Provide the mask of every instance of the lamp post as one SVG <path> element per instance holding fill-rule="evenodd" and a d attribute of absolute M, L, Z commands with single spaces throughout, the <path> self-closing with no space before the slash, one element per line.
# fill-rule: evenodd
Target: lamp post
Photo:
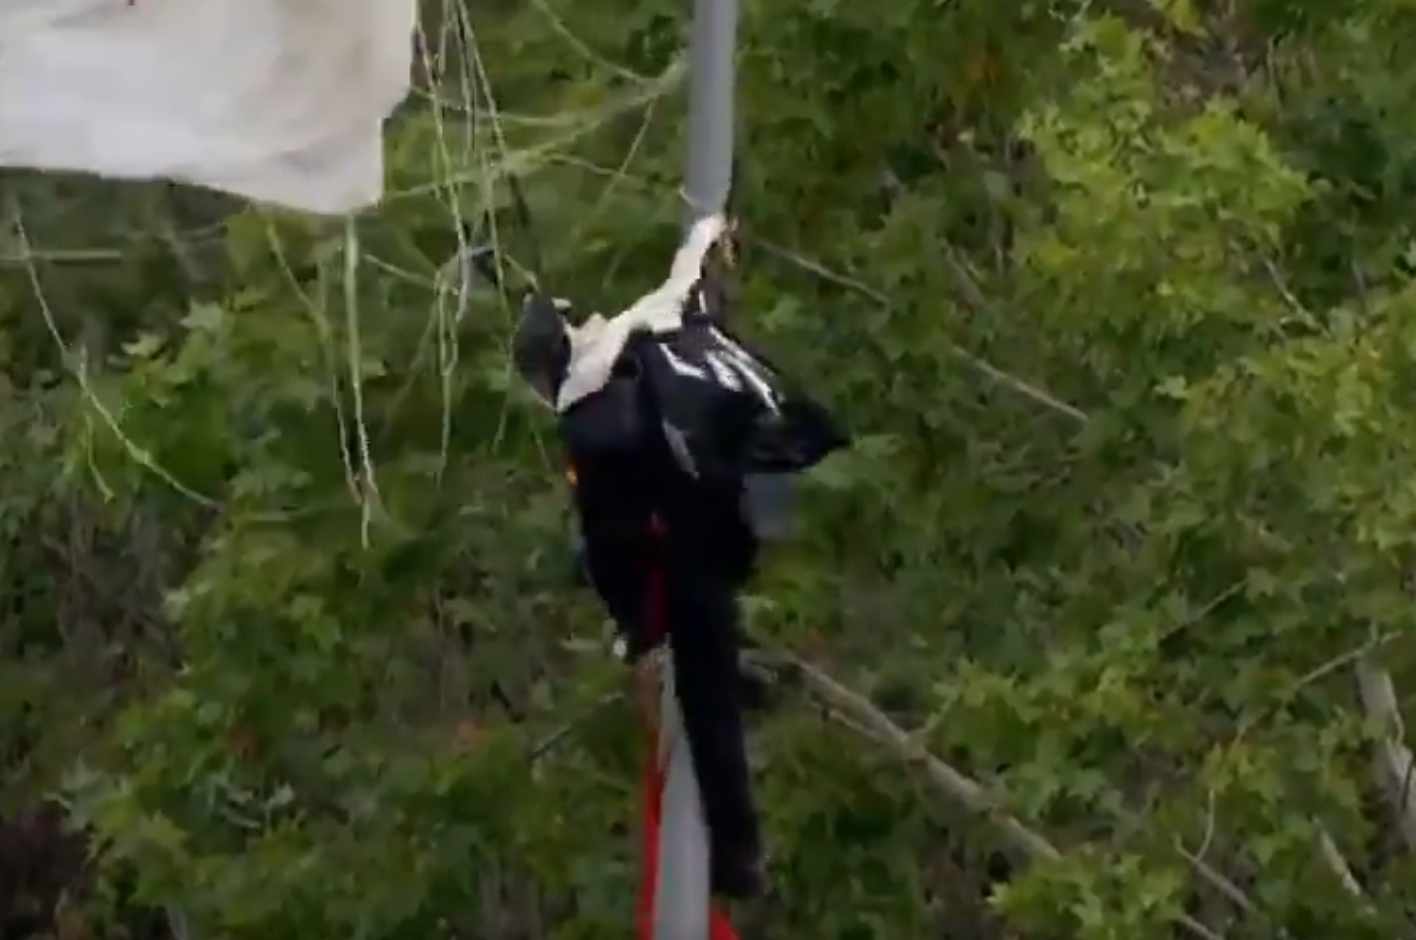
<path fill-rule="evenodd" d="M 723 913 L 711 910 L 709 845 L 698 782 L 674 689 L 672 651 L 660 660 L 661 691 L 656 753 L 649 756 L 663 768 L 660 780 L 660 822 L 653 889 L 652 940 L 703 940 L 732 935 Z M 732 183 L 735 110 L 735 52 L 739 0 L 695 0 L 690 67 L 688 151 L 685 156 L 684 191 L 688 204 L 685 221 L 686 230 L 702 218 L 724 211 Z"/>
<path fill-rule="evenodd" d="M 735 117 L 735 54 L 739 7 L 738 0 L 695 0 L 690 66 L 689 119 L 688 149 L 685 166 L 685 191 L 689 204 L 687 222 L 690 226 L 700 218 L 723 210 L 731 187 L 733 166 Z"/>

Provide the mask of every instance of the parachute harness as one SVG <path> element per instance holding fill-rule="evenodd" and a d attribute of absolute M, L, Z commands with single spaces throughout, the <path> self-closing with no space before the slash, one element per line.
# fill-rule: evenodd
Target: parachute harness
<path fill-rule="evenodd" d="M 736 936 L 711 895 L 750 896 L 763 890 L 761 859 L 739 708 L 736 592 L 751 574 L 761 532 L 747 490 L 754 474 L 783 479 L 810 466 L 847 441 L 824 410 L 791 386 L 781 372 L 729 332 L 720 275 L 736 265 L 731 225 L 718 213 L 695 222 L 660 285 L 611 319 L 595 314 L 576 327 L 567 319 L 572 304 L 535 291 L 526 299 L 512 350 L 520 373 L 558 416 L 585 544 L 587 574 L 621 629 L 616 652 L 633 665 L 650 745 L 644 783 L 644 872 L 639 899 L 639 940 L 732 940 Z"/>
<path fill-rule="evenodd" d="M 736 934 L 711 895 L 750 896 L 764 890 L 760 836 L 752 803 L 739 701 L 737 593 L 754 570 L 758 539 L 779 533 L 790 478 L 849 442 L 825 410 L 792 386 L 778 369 L 729 332 L 720 275 L 737 267 L 733 227 L 725 216 L 733 181 L 734 61 L 738 0 L 695 0 L 685 195 L 689 211 L 685 236 L 663 283 L 611 319 L 595 314 L 576 327 L 567 320 L 570 303 L 550 297 L 539 283 L 525 302 L 512 347 L 517 370 L 558 417 L 583 537 L 586 573 L 620 628 L 624 659 L 634 663 L 650 746 L 644 781 L 644 866 L 638 905 L 638 940 L 736 940 Z M 513 183 L 513 195 L 527 227 L 525 204 Z"/>

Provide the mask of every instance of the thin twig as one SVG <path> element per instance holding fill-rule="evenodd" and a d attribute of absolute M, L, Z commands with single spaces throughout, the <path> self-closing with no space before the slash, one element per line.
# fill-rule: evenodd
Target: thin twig
<path fill-rule="evenodd" d="M 1370 313 L 1370 308 L 1367 280 L 1359 262 L 1355 256 L 1350 261 L 1350 265 L 1361 306 L 1364 313 Z"/>
<path fill-rule="evenodd" d="M 282 242 L 272 220 L 266 217 L 266 233 L 270 249 L 291 287 L 308 315 L 315 330 L 326 373 L 329 392 L 336 422 L 339 452 L 348 488 L 356 500 L 361 499 L 348 447 L 348 433 L 339 381 L 332 327 L 324 309 L 325 292 L 321 290 L 321 302 L 317 304 L 300 283 L 288 261 Z"/>
<path fill-rule="evenodd" d="M 584 121 L 571 126 L 568 131 L 540 144 L 516 150 L 504 148 L 500 158 L 464 172 L 449 175 L 442 179 L 386 193 L 383 202 L 437 193 L 450 183 L 478 182 L 488 176 L 499 177 L 511 172 L 524 177 L 543 163 L 554 162 L 570 146 L 626 113 L 642 108 L 652 100 L 672 94 L 686 74 L 686 61 L 680 56 L 650 83 L 591 112 Z M 493 127 L 499 126 L 500 119 L 498 111 Z"/>
<path fill-rule="evenodd" d="M 24 264 L 34 297 L 47 327 L 60 353 L 64 365 L 75 378 L 84 397 L 112 432 L 133 460 L 156 475 L 176 491 L 194 502 L 208 508 L 220 508 L 219 502 L 192 489 L 159 464 L 148 451 L 136 444 L 122 429 L 115 417 L 92 389 L 89 383 L 83 348 L 76 358 L 62 335 L 42 284 L 31 247 L 18 199 L 11 193 L 10 206 L 12 221 L 23 257 L 27 259 Z"/>
<path fill-rule="evenodd" d="M 551 9 L 546 0 L 533 0 L 533 4 L 546 18 L 555 32 L 559 35 L 580 55 L 588 61 L 629 81 L 639 83 L 648 83 L 653 80 L 607 59 L 593 50 L 585 42 L 572 32 L 557 13 Z"/>
<path fill-rule="evenodd" d="M 361 544 L 367 550 L 370 545 L 370 528 L 374 504 L 380 497 L 372 459 L 365 415 L 362 385 L 362 359 L 358 299 L 358 273 L 360 251 L 356 220 L 351 216 L 346 219 L 344 254 L 344 283 L 348 366 L 354 406 L 354 421 L 360 460 Z"/>
<path fill-rule="evenodd" d="M 1081 424 L 1088 424 L 1089 416 L 1080 409 L 1021 379 L 1003 371 L 968 352 L 956 344 L 951 343 L 950 347 L 953 354 L 995 381 L 1044 406 L 1068 417 Z"/>
<path fill-rule="evenodd" d="M 1347 893 L 1361 902 L 1363 908 L 1368 914 L 1376 912 L 1355 876 L 1350 865 L 1342 854 L 1331 834 L 1325 825 L 1318 823 L 1318 837 L 1320 849 L 1324 859 Z"/>
<path fill-rule="evenodd" d="M 1169 640 L 1184 631 L 1201 623 L 1226 602 L 1242 592 L 1247 585 L 1247 578 L 1241 578 L 1207 602 L 1202 608 L 1171 629 L 1160 638 L 1164 640 Z"/>
<path fill-rule="evenodd" d="M 1218 933 L 1188 914 L 1180 914 L 1173 917 L 1176 923 L 1205 940 L 1224 940 L 1223 934 Z"/>
<path fill-rule="evenodd" d="M 529 753 L 528 760 L 533 763 L 545 756 L 591 717 L 610 705 L 621 701 L 625 695 L 621 692 L 613 692 L 602 696 L 581 714 L 561 727 L 534 746 Z"/>
<path fill-rule="evenodd" d="M 1061 853 L 1048 839 L 1001 809 L 1000 801 L 986 791 L 982 785 L 925 751 L 911 734 L 902 729 L 865 697 L 844 686 L 815 666 L 789 653 L 754 654 L 754 658 L 766 657 L 767 663 L 785 664 L 800 675 L 814 691 L 834 706 L 857 720 L 908 762 L 922 764 L 931 780 L 968 811 L 990 818 L 999 825 L 1009 842 L 1029 857 L 1056 860 L 1061 858 Z"/>
<path fill-rule="evenodd" d="M 1262 256 L 1262 262 L 1276 289 L 1284 300 L 1293 310 L 1304 323 L 1313 323 L 1313 316 L 1289 288 L 1275 262 L 1267 256 Z"/>
<path fill-rule="evenodd" d="M 1378 784 L 1386 793 L 1397 814 L 1398 825 L 1408 849 L 1416 848 L 1416 816 L 1409 798 L 1410 787 L 1416 760 L 1411 749 L 1406 744 L 1399 702 L 1391 674 L 1367 653 L 1357 659 L 1356 672 L 1360 699 L 1367 719 L 1381 728 L 1382 738 L 1377 743 L 1375 774 Z"/>
<path fill-rule="evenodd" d="M 879 733 L 853 718 L 848 714 L 840 709 L 825 705 L 822 710 L 825 718 L 850 730 L 862 737 L 878 744 L 886 744 L 890 743 Z"/>
<path fill-rule="evenodd" d="M 1212 844 L 1215 832 L 1217 809 L 1216 811 L 1217 796 L 1215 788 L 1211 786 L 1208 790 L 1207 799 L 1207 805 L 1206 827 L 1200 848 L 1197 854 L 1200 859 L 1204 858 Z"/>
<path fill-rule="evenodd" d="M 993 380 L 1044 406 L 1081 424 L 1086 424 L 1090 418 L 1085 412 L 1042 389 L 987 362 L 954 343 L 949 343 L 951 353 Z M 860 280 L 834 271 L 817 261 L 760 237 L 744 233 L 741 240 L 826 281 L 861 294 L 881 306 L 894 306 L 894 301 L 884 293 Z M 549 157 L 550 162 L 574 166 L 597 174 L 630 181 L 646 190 L 663 189 L 651 181 L 563 154 Z M 965 271 L 955 262 L 957 273 L 970 284 Z M 982 298 L 976 287 L 964 299 Z"/>
<path fill-rule="evenodd" d="M 436 291 L 440 289 L 440 285 L 435 278 L 421 275 L 393 263 L 370 252 L 364 251 L 364 261 L 397 279 L 430 291 Z"/>
<path fill-rule="evenodd" d="M 1373 639 L 1362 647 L 1348 652 L 1325 663 L 1311 671 L 1299 680 L 1290 692 L 1295 692 L 1360 659 L 1376 649 L 1398 638 L 1398 633 L 1387 633 Z"/>
<path fill-rule="evenodd" d="M 652 123 L 659 99 L 651 99 L 647 104 L 639 127 L 625 155 L 615 173 L 606 184 L 600 196 L 578 225 L 570 240 L 572 244 L 580 244 L 584 233 L 601 215 L 618 187 L 623 183 Z"/>
<path fill-rule="evenodd" d="M 1250 916 L 1263 916 L 1248 895 L 1230 880 L 1204 860 L 1201 854 L 1190 853 L 1177 841 L 1174 848 L 1192 867 L 1198 874 L 1228 898 L 1238 907 Z"/>
<path fill-rule="evenodd" d="M 1322 664 L 1303 676 L 1290 687 L 1279 702 L 1266 707 L 1243 723 L 1237 732 L 1230 746 L 1231 750 L 1239 744 L 1254 727 L 1274 712 L 1282 705 L 1292 700 L 1296 694 L 1304 688 L 1359 660 L 1374 650 L 1398 638 L 1397 633 L 1387 633 L 1368 641 L 1360 647 L 1342 654 Z"/>
<path fill-rule="evenodd" d="M 472 278 L 466 220 L 461 210 L 459 186 L 451 181 L 454 165 L 453 156 L 448 144 L 441 98 L 434 96 L 432 116 L 437 146 L 433 152 L 435 178 L 449 181 L 442 193 L 457 242 L 458 303 L 454 316 L 448 314 L 444 284 L 438 280 L 434 299 L 434 313 L 437 329 L 441 402 L 440 445 L 435 480 L 441 486 L 448 458 L 452 429 L 452 399 L 453 377 L 460 358 L 459 327 L 469 308 Z M 430 82 L 441 78 L 430 58 L 426 36 L 420 23 L 418 27 L 419 43 L 425 71 Z M 475 112 L 475 101 L 468 72 L 464 67 L 459 74 L 464 104 Z M 443 39 L 449 34 L 452 15 L 461 16 L 461 9 L 454 15 L 449 7 L 444 12 Z M 471 150 L 473 125 L 469 124 L 467 146 Z"/>
<path fill-rule="evenodd" d="M 118 263 L 126 260 L 125 252 L 115 250 L 94 249 L 88 250 L 50 250 L 35 252 L 32 256 L 0 254 L 0 264 L 26 265 L 29 260 L 42 261 L 46 263 L 75 264 L 98 263 Z"/>
<path fill-rule="evenodd" d="M 1046 391 L 983 360 L 952 341 L 949 345 L 952 354 L 991 379 L 1040 404 L 1081 424 L 1086 424 L 1090 418 L 1085 412 Z M 882 292 L 856 279 L 830 270 L 820 263 L 783 247 L 754 236 L 744 236 L 744 241 L 759 247 L 771 254 L 823 279 L 861 294 L 881 306 L 894 306 L 894 302 Z M 956 261 L 955 267 L 962 272 Z"/>
<path fill-rule="evenodd" d="M 784 247 L 757 236 L 743 235 L 744 242 L 759 248 L 776 257 L 815 275 L 821 279 L 856 292 L 870 299 L 881 306 L 892 306 L 893 302 L 887 295 L 859 280 L 834 271 L 814 260 Z"/>

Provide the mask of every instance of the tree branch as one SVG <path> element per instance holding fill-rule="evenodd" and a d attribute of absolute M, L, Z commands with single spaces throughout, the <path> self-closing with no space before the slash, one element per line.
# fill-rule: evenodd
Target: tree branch
<path fill-rule="evenodd" d="M 1175 849 L 1204 880 L 1208 882 L 1249 916 L 1263 916 L 1246 893 L 1231 880 L 1215 869 L 1200 856 L 1187 850 L 1177 841 Z"/>
<path fill-rule="evenodd" d="M 785 667 L 800 676 L 811 690 L 863 728 L 865 736 L 890 748 L 904 761 L 922 766 L 931 782 L 969 812 L 986 817 L 999 827 L 1011 845 L 1030 859 L 1059 860 L 1064 856 L 1047 838 L 1002 809 L 1000 797 L 990 793 L 979 783 L 933 755 L 917 743 L 916 737 L 899 726 L 864 696 L 846 687 L 817 667 L 788 652 L 752 653 L 749 658 L 770 666 Z M 1174 923 L 1204 940 L 1223 940 L 1223 936 L 1188 914 L 1181 913 L 1173 916 Z"/>
<path fill-rule="evenodd" d="M 1308 686 L 1355 662 L 1359 662 L 1380 647 L 1396 639 L 1399 635 L 1395 633 L 1388 633 L 1373 638 L 1356 649 L 1350 650 L 1318 666 L 1302 677 L 1289 689 L 1278 703 L 1268 706 L 1242 723 L 1230 745 L 1231 749 L 1238 745 L 1254 727 L 1278 710 L 1282 705 L 1292 701 L 1299 691 Z"/>
<path fill-rule="evenodd" d="M 1367 718 L 1382 730 L 1383 737 L 1376 748 L 1374 774 L 1378 783 L 1387 795 L 1397 816 L 1398 824 L 1408 849 L 1416 849 L 1416 803 L 1411 798 L 1413 770 L 1416 766 L 1412 751 L 1404 742 L 1404 729 L 1394 683 L 1389 672 L 1374 659 L 1375 650 L 1369 648 L 1355 663 L 1361 701 Z"/>
<path fill-rule="evenodd" d="M 1359 901 L 1367 912 L 1372 913 L 1373 909 L 1351 868 L 1327 828 L 1319 822 L 1318 827 L 1319 844 L 1324 860 L 1336 876 L 1346 892 Z"/>
<path fill-rule="evenodd" d="M 528 755 L 528 761 L 534 763 L 544 757 L 588 720 L 610 705 L 623 699 L 623 693 L 616 691 L 604 695 L 597 699 L 581 714 L 566 723 L 533 746 Z"/>
<path fill-rule="evenodd" d="M 787 652 L 773 654 L 755 654 L 779 665 L 785 665 L 801 676 L 809 687 L 837 709 L 868 729 L 875 738 L 890 747 L 902 760 L 922 766 L 932 782 L 970 812 L 987 817 L 997 824 L 1012 845 L 1030 858 L 1061 859 L 1061 853 L 1050 841 L 1003 810 L 997 797 L 988 793 L 982 785 L 930 754 L 915 741 L 914 737 L 896 724 L 865 697 L 841 684 L 815 666 Z"/>

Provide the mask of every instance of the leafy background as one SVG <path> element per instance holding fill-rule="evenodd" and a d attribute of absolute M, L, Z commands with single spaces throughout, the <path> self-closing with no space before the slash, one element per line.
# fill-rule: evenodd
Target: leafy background
<path fill-rule="evenodd" d="M 1416 9 L 1402 0 L 898 0 L 747 3 L 741 44 L 738 323 L 846 418 L 858 442 L 806 481 L 801 532 L 770 551 L 747 604 L 758 664 L 774 677 L 773 707 L 754 721 L 752 746 L 771 849 L 772 894 L 735 912 L 744 936 L 866 938 L 1396 937 L 1412 931 L 1415 828 L 1402 720 L 1413 684 L 1412 571 L 1416 508 L 1416 122 Z M 467 272 L 469 249 L 495 245 L 512 281 L 533 252 L 510 207 L 507 174 L 523 180 L 553 288 L 610 313 L 660 279 L 678 233 L 686 8 L 668 0 L 426 3 L 414 94 L 390 123 L 388 199 L 348 224 L 273 212 L 188 188 L 11 172 L 0 176 L 0 537 L 0 920 L 6 937 L 598 938 L 626 936 L 632 920 L 640 732 L 597 605 L 570 580 L 569 518 L 552 424 L 509 373 L 506 348 L 515 300 Z"/>

